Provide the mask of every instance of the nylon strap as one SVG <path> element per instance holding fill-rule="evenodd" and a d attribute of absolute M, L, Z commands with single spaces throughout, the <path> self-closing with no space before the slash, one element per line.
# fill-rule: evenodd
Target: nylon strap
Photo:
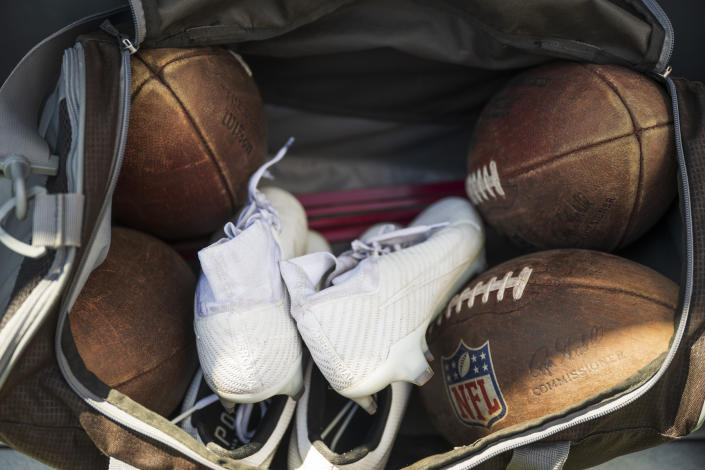
<path fill-rule="evenodd" d="M 83 215 L 84 198 L 83 194 L 68 193 L 70 194 L 51 194 L 37 195 L 35 200 L 33 226 L 32 245 L 56 248 L 63 246 L 80 246 Z"/>
<path fill-rule="evenodd" d="M 557 441 L 559 442 L 535 443 L 515 449 L 514 449 L 512 458 L 506 470 L 558 470 L 562 469 L 568 457 L 570 448 L 570 441 Z"/>
<path fill-rule="evenodd" d="M 108 470 L 140 470 L 128 464 L 113 457 L 110 457 L 109 461 Z"/>

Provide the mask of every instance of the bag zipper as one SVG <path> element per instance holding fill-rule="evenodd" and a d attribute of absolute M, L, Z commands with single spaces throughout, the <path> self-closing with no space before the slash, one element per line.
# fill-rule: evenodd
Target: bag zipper
<path fill-rule="evenodd" d="M 146 33 L 146 23 L 144 11 L 141 0 L 129 0 L 129 8 L 131 13 L 134 29 L 134 37 L 132 42 L 137 49 L 140 46 L 144 40 Z"/>
<path fill-rule="evenodd" d="M 649 9 L 663 28 L 665 33 L 664 43 L 664 47 L 657 63 L 654 68 L 656 73 L 664 78 L 666 78 L 670 72 L 670 68 L 669 64 L 673 53 L 675 42 L 675 33 L 670 20 L 660 5 L 654 0 L 642 0 L 643 4 Z"/>
<path fill-rule="evenodd" d="M 135 417 L 116 406 L 95 395 L 82 384 L 74 375 L 63 352 L 61 345 L 61 333 L 65 327 L 65 322 L 68 312 L 64 310 L 58 322 L 55 347 L 59 366 L 64 377 L 71 388 L 90 406 L 102 414 L 134 432 L 161 443 L 177 451 L 202 465 L 215 470 L 219 470 L 223 468 L 205 458 L 189 448 L 178 440 Z M 129 39 L 119 33 L 113 25 L 108 22 L 101 25 L 102 29 L 114 36 L 119 42 L 121 49 L 121 59 L 122 78 L 120 82 L 122 87 L 121 93 L 122 107 L 120 121 L 119 140 L 116 149 L 117 155 L 107 191 L 108 195 L 112 194 L 117 183 L 120 168 L 123 162 L 126 143 L 131 100 L 131 69 L 130 56 L 134 47 Z M 99 220 L 104 219 L 108 204 L 101 209 Z"/>
<path fill-rule="evenodd" d="M 99 25 L 100 29 L 117 39 L 121 50 L 123 53 L 126 49 L 130 55 L 137 52 L 137 48 L 133 45 L 132 41 L 120 32 L 109 20 L 105 20 Z M 129 107 L 129 98 L 127 105 L 129 109 Z M 129 54 L 128 57 L 128 67 L 129 65 Z M 124 61 L 124 53 L 123 55 L 123 63 Z M 134 20 L 134 13 L 133 15 L 133 22 Z M 128 111 L 129 116 L 129 110 Z"/>
<path fill-rule="evenodd" d="M 63 290 L 67 283 L 75 260 L 76 248 L 66 247 L 57 250 L 48 272 L 47 276 L 35 287 L 0 333 L 0 389 L 4 384 L 11 371 L 40 326 L 59 298 L 57 294 Z M 60 84 L 64 89 L 71 128 L 78 134 L 84 126 L 85 116 L 80 103 L 85 102 L 83 83 L 84 70 L 75 47 L 66 50 L 62 60 L 62 72 L 65 78 Z M 66 163 L 68 188 L 70 192 L 83 194 L 83 142 L 77 141 L 72 146 Z"/>

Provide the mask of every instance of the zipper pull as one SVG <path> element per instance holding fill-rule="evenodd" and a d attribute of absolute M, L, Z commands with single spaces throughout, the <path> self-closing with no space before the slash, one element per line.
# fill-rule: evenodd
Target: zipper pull
<path fill-rule="evenodd" d="M 668 65 L 662 73 L 660 73 L 656 72 L 656 74 L 664 80 L 668 78 L 672 71 L 672 69 L 671 65 Z"/>
<path fill-rule="evenodd" d="M 109 20 L 106 20 L 101 23 L 100 28 L 107 33 L 119 40 L 120 45 L 123 50 L 128 50 L 132 54 L 137 53 L 137 48 L 133 44 L 128 37 L 122 34 Z"/>

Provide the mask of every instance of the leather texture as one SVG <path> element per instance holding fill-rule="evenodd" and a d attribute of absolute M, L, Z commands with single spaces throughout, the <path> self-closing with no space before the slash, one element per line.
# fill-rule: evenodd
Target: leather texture
<path fill-rule="evenodd" d="M 564 249 L 534 253 L 501 264 L 469 283 L 467 288 L 452 300 L 439 326 L 434 324 L 428 335 L 429 346 L 435 358 L 431 365 L 436 375 L 420 391 L 433 424 L 454 445 L 465 445 L 499 430 L 564 411 L 609 390 L 616 394 L 615 385 L 625 389 L 640 378 L 636 374 L 667 350 L 674 329 L 673 322 L 678 300 L 678 286 L 650 268 L 609 254 L 587 250 Z M 514 288 L 501 289 L 505 278 L 514 278 L 527 268 L 531 270 L 522 291 Z M 486 373 L 468 381 L 467 369 L 484 368 Z M 468 347 L 468 357 L 456 356 L 456 349 Z M 489 342 L 489 351 L 474 351 Z M 498 391 L 490 383 L 496 380 Z"/>
<path fill-rule="evenodd" d="M 76 347 L 87 368 L 108 385 L 163 416 L 167 416 L 180 404 L 197 366 L 197 359 L 192 324 L 192 301 L 196 280 L 188 265 L 166 244 L 150 236 L 125 228 L 113 228 L 111 246 L 105 261 L 92 272 L 69 314 L 70 327 Z"/>
<path fill-rule="evenodd" d="M 521 245 L 542 248 L 586 248 L 610 251 L 627 244 L 639 237 L 663 215 L 676 194 L 674 138 L 669 100 L 661 88 L 645 76 L 618 66 L 557 62 L 530 70 L 517 76 L 486 105 L 474 131 L 468 157 L 468 192 L 489 225 Z M 486 176 L 497 176 L 499 183 Z"/>
<path fill-rule="evenodd" d="M 123 225 L 153 234 L 163 239 L 176 240 L 208 234 L 214 231 L 236 212 L 245 201 L 248 177 L 263 163 L 266 152 L 266 125 L 262 102 L 255 83 L 235 56 L 223 48 L 198 48 L 194 49 L 143 49 L 132 56 L 132 102 L 126 150 L 118 186 L 115 193 L 114 208 L 117 220 Z"/>

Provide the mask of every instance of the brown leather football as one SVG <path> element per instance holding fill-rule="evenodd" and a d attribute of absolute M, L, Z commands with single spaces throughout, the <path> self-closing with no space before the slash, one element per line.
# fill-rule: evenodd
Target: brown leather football
<path fill-rule="evenodd" d="M 618 66 L 557 62 L 529 70 L 515 77 L 487 105 L 480 116 L 471 141 L 468 159 L 467 193 L 488 224 L 520 245 L 542 248 L 588 248 L 609 251 L 627 244 L 639 237 L 661 217 L 676 195 L 674 140 L 670 101 L 661 87 L 643 75 Z"/>
<path fill-rule="evenodd" d="M 128 134 L 124 160 L 114 198 L 114 212 L 119 223 L 170 240 L 178 240 L 212 233 L 246 201 L 246 187 L 249 176 L 263 163 L 266 152 L 266 124 L 261 97 L 253 80 L 237 57 L 224 48 L 196 48 L 192 49 L 142 49 L 132 56 L 132 99 Z"/>
<path fill-rule="evenodd" d="M 637 374 L 667 350 L 674 328 L 674 317 L 678 299 L 678 287 L 673 282 L 647 267 L 610 254 L 587 250 L 563 249 L 535 253 L 511 260 L 490 270 L 471 282 L 450 301 L 446 309 L 427 331 L 427 340 L 434 359 L 431 364 L 435 374 L 420 390 L 424 404 L 436 429 L 454 445 L 465 445 L 496 431 L 565 411 L 610 389 L 613 393 L 646 378 Z"/>
<path fill-rule="evenodd" d="M 69 314 L 70 327 L 77 350 L 87 368 L 106 384 L 118 390 L 144 406 L 167 417 L 181 402 L 197 366 L 197 355 L 193 330 L 193 298 L 197 279 L 186 263 L 169 246 L 153 237 L 130 229 L 113 228 L 110 248 L 106 260 L 92 272 Z"/>

